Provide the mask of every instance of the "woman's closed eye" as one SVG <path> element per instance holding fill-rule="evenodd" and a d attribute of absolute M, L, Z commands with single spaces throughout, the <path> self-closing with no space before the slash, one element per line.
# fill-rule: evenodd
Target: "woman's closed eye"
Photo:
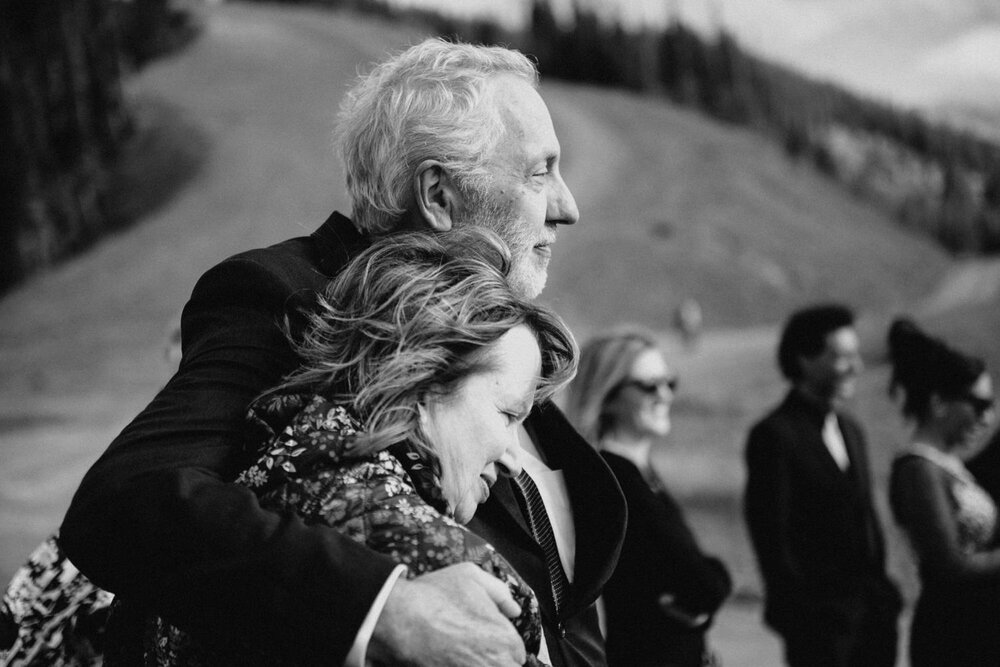
<path fill-rule="evenodd" d="M 506 410 L 501 410 L 501 413 L 507 421 L 508 426 L 510 426 L 523 423 L 530 412 L 530 405 L 529 407 Z"/>

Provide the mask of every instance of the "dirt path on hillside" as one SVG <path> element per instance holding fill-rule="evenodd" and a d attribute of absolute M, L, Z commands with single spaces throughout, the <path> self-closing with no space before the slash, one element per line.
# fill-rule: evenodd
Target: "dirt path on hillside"
<path fill-rule="evenodd" d="M 342 19 L 317 9 L 289 6 L 223 4 L 206 8 L 205 35 L 186 51 L 150 67 L 128 85 L 128 95 L 138 102 L 162 104 L 193 127 L 202 129 L 210 144 L 206 164 L 194 183 L 136 227 L 109 238 L 84 255 L 30 281 L 0 300 L 0 522 L 0 581 L 5 581 L 39 540 L 57 526 L 83 473 L 123 426 L 148 402 L 169 375 L 164 355 L 165 338 L 197 276 L 216 261 L 235 252 L 310 231 L 334 208 L 344 209 L 341 174 L 327 140 L 338 98 L 358 67 L 414 39 L 410 31 L 368 20 Z M 543 88 L 566 154 L 565 171 L 584 213 L 610 197 L 642 198 L 651 182 L 636 178 L 641 168 L 627 163 L 643 141 L 622 124 L 613 125 L 577 102 L 564 84 L 548 84 Z M 750 357 L 770 361 L 776 329 L 764 326 L 750 330 L 707 331 L 696 350 L 674 349 L 685 366 L 685 380 L 710 398 L 735 389 L 731 379 Z M 728 666 L 766 667 L 777 662 L 774 639 L 760 630 L 755 605 L 733 605 L 719 620 L 715 634 Z M 1000 263 L 960 266 L 924 306 L 931 310 L 947 308 L 963 300 L 987 298 L 1000 288 Z"/>

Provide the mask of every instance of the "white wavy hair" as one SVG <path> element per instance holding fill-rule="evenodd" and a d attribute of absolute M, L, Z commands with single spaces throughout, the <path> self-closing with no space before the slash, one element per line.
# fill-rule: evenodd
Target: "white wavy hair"
<path fill-rule="evenodd" d="M 404 214 L 414 208 L 412 180 L 416 167 L 427 158 L 439 161 L 464 193 L 480 190 L 491 178 L 485 162 L 503 136 L 505 126 L 493 97 L 490 82 L 499 75 L 512 75 L 538 88 L 538 72 L 535 64 L 523 54 L 511 49 L 450 42 L 432 37 L 378 64 L 369 74 L 360 76 L 341 103 L 336 132 L 346 173 L 346 187 L 351 200 L 353 222 L 362 233 L 373 235 L 396 231 Z"/>

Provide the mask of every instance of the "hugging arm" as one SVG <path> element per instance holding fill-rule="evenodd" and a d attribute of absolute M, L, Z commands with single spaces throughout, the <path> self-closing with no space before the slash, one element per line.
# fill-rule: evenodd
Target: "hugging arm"
<path fill-rule="evenodd" d="M 263 511 L 250 490 L 228 482 L 241 465 L 243 422 L 249 402 L 295 366 L 295 358 L 278 325 L 287 309 L 308 304 L 293 288 L 301 279 L 247 259 L 235 259 L 217 266 L 201 279 L 183 313 L 184 354 L 179 371 L 151 403 L 119 436 L 85 476 L 60 530 L 66 553 L 93 581 L 137 605 L 145 606 L 218 642 L 260 639 L 278 643 L 292 659 L 307 662 L 343 660 L 369 607 L 395 564 L 327 528 L 306 526 L 294 512 Z"/>
<path fill-rule="evenodd" d="M 244 452 L 244 421 L 249 403 L 298 364 L 278 322 L 307 306 L 327 280 L 305 262 L 273 257 L 268 250 L 225 261 L 201 277 L 182 317 L 183 358 L 178 372 L 140 415 L 119 435 L 83 479 L 61 527 L 61 542 L 72 561 L 96 583 L 213 643 L 261 643 L 300 664 L 341 664 L 395 563 L 328 527 L 306 525 L 294 511 L 263 510 L 251 490 L 230 482 L 255 456 Z M 512 664 L 519 647 L 511 642 L 512 629 L 483 582 L 443 570 L 431 578 L 396 583 L 378 617 L 369 649 L 372 655 L 404 655 L 416 665 L 456 664 L 439 659 L 442 654 L 475 650 L 503 656 L 489 665 Z M 438 615 L 428 617 L 420 599 L 433 603 Z M 433 623 L 446 617 L 455 621 L 437 628 Z M 468 618 L 486 619 L 476 626 Z"/>

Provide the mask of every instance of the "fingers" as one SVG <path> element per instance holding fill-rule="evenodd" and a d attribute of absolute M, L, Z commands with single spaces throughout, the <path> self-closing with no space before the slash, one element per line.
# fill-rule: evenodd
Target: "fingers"
<path fill-rule="evenodd" d="M 495 577 L 490 575 L 477 567 L 472 575 L 477 584 L 481 586 L 490 599 L 507 618 L 517 618 L 521 613 L 521 608 L 514 599 L 508 586 Z"/>
<path fill-rule="evenodd" d="M 377 662 L 440 667 L 462 667 L 473 664 L 488 667 L 506 667 L 525 664 L 527 656 L 523 641 L 508 618 L 519 615 L 520 610 L 505 584 L 471 563 L 463 563 L 425 574 L 414 579 L 397 581 L 377 622 L 368 655 Z"/>

